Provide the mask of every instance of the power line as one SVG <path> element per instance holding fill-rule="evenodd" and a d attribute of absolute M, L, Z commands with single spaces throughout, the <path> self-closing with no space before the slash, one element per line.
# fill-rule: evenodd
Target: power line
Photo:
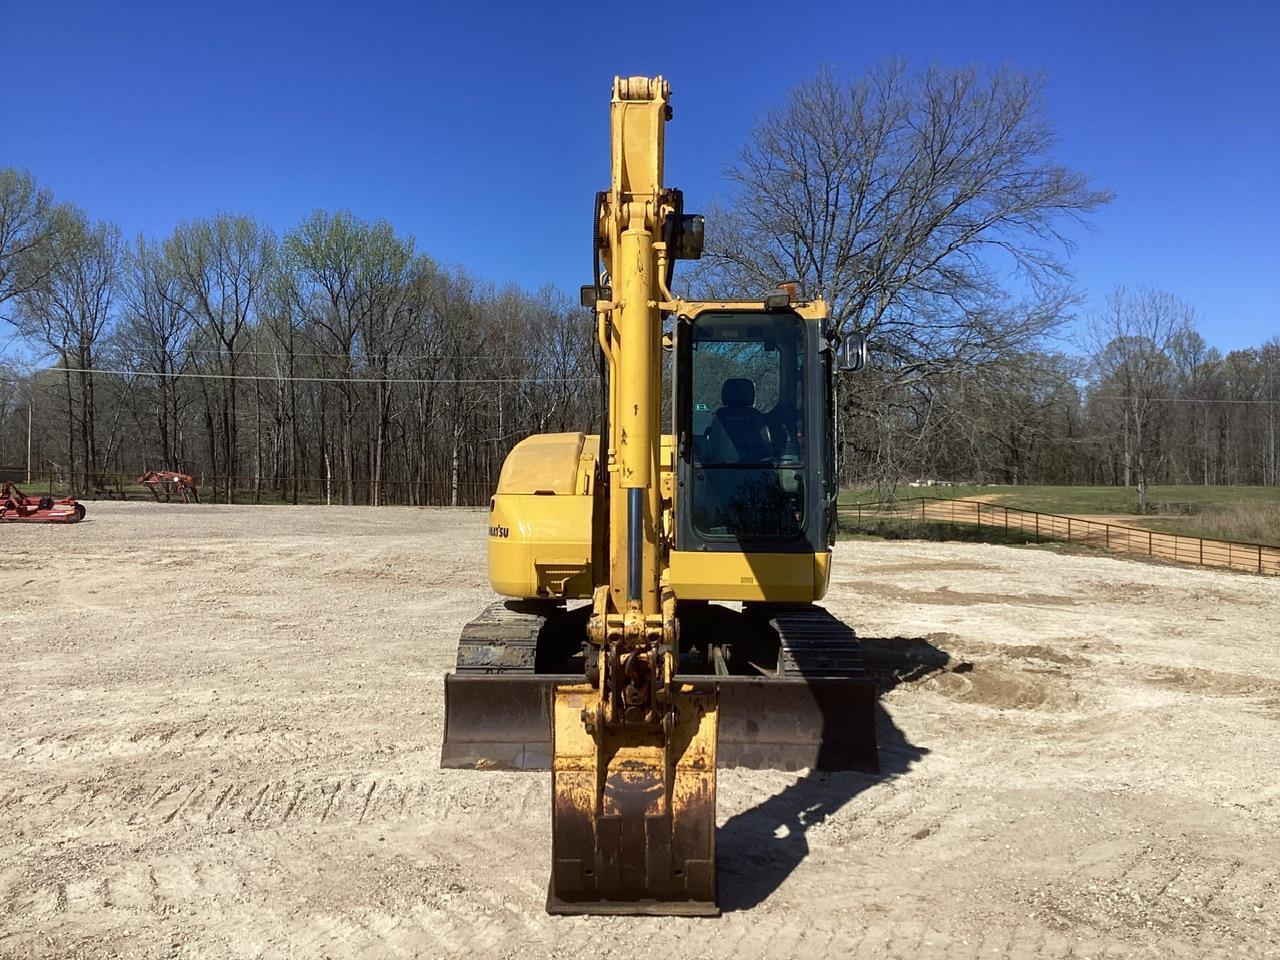
<path fill-rule="evenodd" d="M 296 350 L 291 353 L 293 358 L 321 358 L 368 362 L 377 361 L 404 362 L 426 360 L 461 360 L 478 359 L 533 362 L 550 360 L 546 354 L 452 353 L 416 354 L 373 353 L 355 351 L 344 353 L 333 351 Z M 198 347 L 183 347 L 172 352 L 170 356 L 176 360 L 192 356 L 231 356 L 228 351 L 216 348 Z M 244 349 L 233 352 L 235 357 L 266 357 L 284 360 L 291 356 L 288 350 L 266 350 Z M 22 335 L 15 333 L 0 348 L 0 355 Z"/>
<path fill-rule="evenodd" d="M 95 367 L 86 370 L 82 367 L 52 366 L 44 369 L 52 374 L 90 374 L 94 376 L 158 376 L 162 378 L 192 378 L 204 380 L 260 380 L 269 383 L 412 384 L 496 384 L 595 383 L 595 376 L 532 376 L 528 378 L 498 378 L 479 376 L 475 378 L 395 378 L 391 376 L 366 376 L 362 378 L 347 378 L 343 376 L 270 376 L 263 374 L 198 374 L 194 372 L 176 372 L 165 374 L 151 370 L 112 370 Z M 21 380 L 5 377 L 7 383 L 22 383 Z"/>
<path fill-rule="evenodd" d="M 162 374 L 153 370 L 108 370 L 55 366 L 48 369 L 57 372 L 67 371 L 76 374 L 87 374 L 120 376 L 191 376 L 198 379 L 213 380 L 264 380 L 270 383 L 351 383 L 385 384 L 394 383 L 419 384 L 457 384 L 474 383 L 489 384 L 512 383 L 594 383 L 594 376 L 537 376 L 533 378 L 513 378 L 509 375 L 502 378 L 495 376 L 471 378 L 395 378 L 391 376 L 316 376 L 270 376 L 263 374 L 198 374 L 194 372 L 178 372 L 174 374 Z"/>
<path fill-rule="evenodd" d="M 272 382 L 300 382 L 350 384 L 402 384 L 421 385 L 587 383 L 598 381 L 596 376 L 560 377 L 453 378 L 361 378 L 294 376 L 277 376 L 262 374 L 220 374 L 185 371 L 164 373 L 155 371 L 98 368 L 72 368 L 56 366 L 44 368 L 43 372 L 58 373 L 85 373 L 93 375 L 110 375 L 126 377 L 183 378 Z M 1170 403 L 1280 405 L 1280 399 L 1161 397 L 1136 398 L 1131 395 L 1086 395 L 1085 400 L 1118 401 L 1139 400 Z M 0 381 L 16 384 L 24 381 L 18 378 L 0 376 Z M 488 356 L 487 359 L 504 359 L 497 356 Z"/>
<path fill-rule="evenodd" d="M 1280 405 L 1280 400 L 1264 399 L 1231 399 L 1176 397 L 1148 397 L 1144 398 L 1128 396 L 1086 395 L 1086 399 L 1092 400 L 1119 401 L 1141 400 L 1158 402 L 1179 403 L 1251 404 Z"/>
<path fill-rule="evenodd" d="M 373 354 L 354 351 L 349 354 L 321 351 L 294 351 L 292 357 L 325 358 L 368 361 L 379 360 L 409 361 L 420 360 L 495 359 L 529 361 L 546 360 L 547 356 L 533 355 L 481 353 L 480 354 Z M 210 348 L 189 348 L 174 352 L 174 356 L 201 355 L 228 356 L 228 351 Z M 286 359 L 290 354 L 286 351 L 251 350 L 237 350 L 235 356 L 256 356 Z"/>

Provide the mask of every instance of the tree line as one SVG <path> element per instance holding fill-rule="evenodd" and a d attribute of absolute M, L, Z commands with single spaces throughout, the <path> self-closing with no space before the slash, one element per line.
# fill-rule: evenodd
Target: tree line
<path fill-rule="evenodd" d="M 36 353 L 52 361 L 29 371 L 0 371 L 0 464 L 24 464 L 28 406 L 31 411 L 33 457 L 42 473 L 82 495 L 109 493 L 124 479 L 151 468 L 193 473 L 217 499 L 286 500 L 323 496 L 339 503 L 478 503 L 489 495 L 507 450 L 527 433 L 595 427 L 598 389 L 588 314 L 551 287 L 533 292 L 488 284 L 462 269 L 445 268 L 384 222 L 366 222 L 344 212 L 316 212 L 279 237 L 250 216 L 221 215 L 180 225 L 164 240 L 123 243 L 118 229 L 52 199 L 26 172 L 0 171 L 0 237 L 5 240 L 0 292 L 15 330 Z"/>
<path fill-rule="evenodd" d="M 1110 193 L 1054 160 L 1055 128 L 1043 111 L 1041 82 L 1011 70 L 912 70 L 892 61 L 849 80 L 823 70 L 765 115 L 727 167 L 730 194 L 708 212 L 706 254 L 680 281 L 690 296 L 756 298 L 784 278 L 828 300 L 836 330 L 868 337 L 874 369 L 840 381 L 839 425 L 843 481 L 889 483 L 925 478 L 1015 483 L 1107 483 L 1136 485 L 1143 500 L 1150 482 L 1280 484 L 1280 339 L 1224 355 L 1205 343 L 1193 308 L 1162 291 L 1116 289 L 1089 323 L 1078 323 L 1081 299 L 1068 267 L 1075 229 L 1110 199 Z M 330 500 L 343 503 L 483 503 L 495 485 L 505 452 L 529 432 L 599 429 L 600 392 L 592 317 L 558 290 L 500 287 L 431 255 L 389 223 L 321 210 L 279 234 L 249 215 L 219 215 L 180 224 L 166 237 L 125 239 L 118 228 L 52 196 L 28 171 L 0 168 L 0 316 L 36 363 L 0 362 L 0 467 L 25 467 L 29 442 L 36 474 L 81 496 L 106 493 L 149 467 L 193 473 L 218 500 Z M 1070 325 L 1084 333 L 1066 347 L 1059 335 Z"/>
<path fill-rule="evenodd" d="M 873 370 L 841 382 L 842 481 L 887 484 L 920 479 L 1014 483 L 1089 483 L 1134 485 L 1144 511 L 1149 483 L 1279 484 L 1280 338 L 1224 355 L 1206 345 L 1193 308 L 1163 291 L 1116 289 L 1096 316 L 1081 316 L 1083 298 L 1068 268 L 1076 237 L 1112 194 L 1054 159 L 1057 132 L 1043 105 L 1043 80 L 1005 68 L 913 71 L 895 59 L 848 81 L 825 69 L 795 88 L 782 104 L 766 114 L 728 165 L 729 196 L 707 220 L 707 252 L 689 282 L 690 290 L 727 297 L 750 296 L 779 278 L 793 279 L 828 302 L 838 329 L 868 337 Z"/>
<path fill-rule="evenodd" d="M 1197 328 L 1196 310 L 1171 294 L 1160 290 L 1118 288 L 1107 295 L 1105 307 L 1087 322 L 1074 351 L 1018 350 L 991 362 L 978 376 L 952 372 L 909 386 L 895 382 L 891 372 L 875 370 L 866 375 L 849 401 L 854 413 L 846 425 L 848 479 L 941 480 L 978 483 L 1119 485 L 1136 487 L 1138 512 L 1148 511 L 1150 484 L 1280 485 L 1280 337 L 1272 337 L 1260 346 L 1223 352 L 1209 345 Z"/>

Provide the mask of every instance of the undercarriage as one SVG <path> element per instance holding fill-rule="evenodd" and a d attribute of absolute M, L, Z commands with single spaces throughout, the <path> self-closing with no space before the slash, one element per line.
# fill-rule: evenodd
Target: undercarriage
<path fill-rule="evenodd" d="M 853 630 L 818 605 L 747 604 L 738 609 L 715 603 L 680 603 L 681 644 L 677 679 L 719 692 L 718 766 L 758 769 L 876 770 L 878 766 L 874 727 L 875 687 Z M 555 686 L 586 682 L 585 631 L 590 609 L 532 601 L 496 601 L 463 628 L 455 671 L 445 677 L 446 723 L 442 762 L 445 767 L 535 770 L 551 770 L 552 693 Z"/>

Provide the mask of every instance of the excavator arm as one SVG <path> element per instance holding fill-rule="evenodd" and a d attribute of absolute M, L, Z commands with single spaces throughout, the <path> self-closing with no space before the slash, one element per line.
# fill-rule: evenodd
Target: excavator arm
<path fill-rule="evenodd" d="M 678 627 L 667 569 L 670 500 L 662 497 L 660 412 L 663 304 L 672 301 L 668 286 L 673 259 L 698 253 L 700 220 L 683 215 L 679 192 L 663 188 L 663 131 L 671 113 L 668 84 L 661 78 L 615 78 L 611 115 L 611 185 L 597 206 L 596 241 L 606 274 L 595 278 L 595 308 L 600 348 L 608 366 L 608 447 L 601 451 L 608 490 L 607 581 L 595 589 L 587 634 L 597 666 L 587 672 L 594 682 L 556 686 L 553 709 L 553 870 L 547 909 L 555 913 L 669 913 L 692 915 L 716 913 L 714 849 L 717 695 L 714 687 L 677 681 Z"/>

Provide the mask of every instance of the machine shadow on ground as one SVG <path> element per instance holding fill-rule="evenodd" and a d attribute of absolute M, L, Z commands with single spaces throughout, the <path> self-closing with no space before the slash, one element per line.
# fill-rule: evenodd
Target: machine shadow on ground
<path fill-rule="evenodd" d="M 877 684 L 875 718 L 880 770 L 874 773 L 811 771 L 763 802 L 730 818 L 716 833 L 720 907 L 726 912 L 755 908 L 777 890 L 809 854 L 808 832 L 874 785 L 907 774 L 916 761 L 929 752 L 926 747 L 911 743 L 885 710 L 879 698 L 899 684 L 916 682 L 944 668 L 964 669 L 945 652 L 924 638 L 860 638 Z"/>

